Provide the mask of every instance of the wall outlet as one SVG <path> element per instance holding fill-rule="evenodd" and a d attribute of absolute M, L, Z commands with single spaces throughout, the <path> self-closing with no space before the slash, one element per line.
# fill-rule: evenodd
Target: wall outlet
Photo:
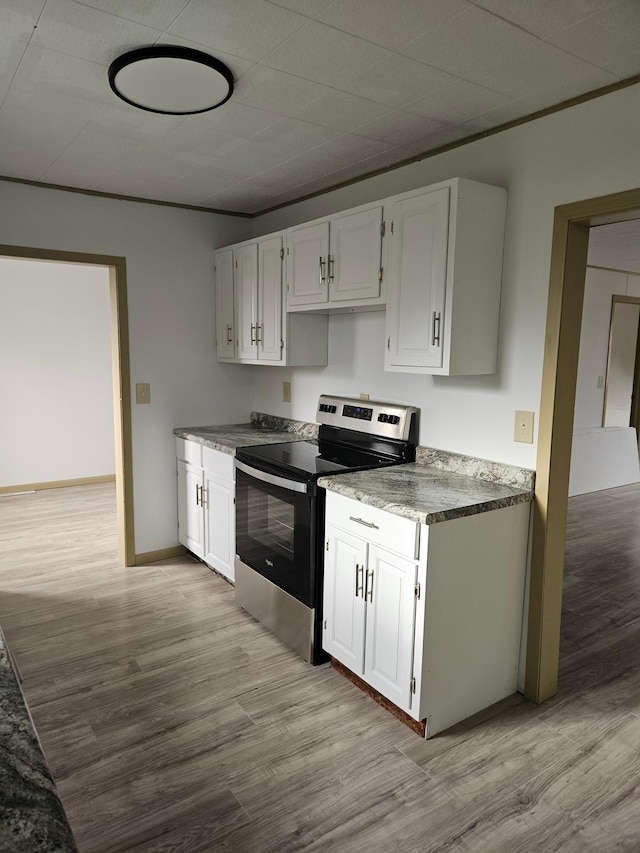
<path fill-rule="evenodd" d="M 282 396 L 283 402 L 291 402 L 291 383 L 286 381 L 281 384 L 283 385 Z"/>
<path fill-rule="evenodd" d="M 360 393 L 359 395 L 359 399 L 362 400 L 368 400 L 370 399 L 370 395 L 367 393 Z"/>
<path fill-rule="evenodd" d="M 533 435 L 534 413 L 527 411 L 515 411 L 514 442 L 533 443 Z"/>
<path fill-rule="evenodd" d="M 150 404 L 150 383 L 136 383 L 136 404 Z"/>

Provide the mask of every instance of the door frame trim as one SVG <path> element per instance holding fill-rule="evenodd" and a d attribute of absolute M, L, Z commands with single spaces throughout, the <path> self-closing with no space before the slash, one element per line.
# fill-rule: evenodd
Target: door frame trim
<path fill-rule="evenodd" d="M 125 566 L 136 566 L 134 527 L 130 371 L 126 266 L 126 259 L 122 257 L 0 244 L 0 257 L 105 267 L 109 269 L 109 282 L 111 313 L 111 345 L 114 421 L 116 498 L 118 545 L 118 559 Z"/>
<path fill-rule="evenodd" d="M 616 215 L 640 210 L 640 188 L 562 205 L 555 208 L 554 215 L 544 356 L 540 408 L 532 534 L 531 571 L 525 681 L 525 696 L 535 702 L 542 702 L 557 692 L 564 558 L 569 478 L 576 386 L 589 232 L 590 226 L 615 222 Z"/>

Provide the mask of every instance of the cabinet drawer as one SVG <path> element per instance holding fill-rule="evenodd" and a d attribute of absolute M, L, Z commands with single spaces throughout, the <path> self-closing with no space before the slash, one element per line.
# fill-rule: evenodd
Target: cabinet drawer
<path fill-rule="evenodd" d="M 203 445 L 202 452 L 202 467 L 208 472 L 219 476 L 232 481 L 234 477 L 234 472 L 233 455 Z"/>
<path fill-rule="evenodd" d="M 418 559 L 418 526 L 415 522 L 366 504 L 328 491 L 326 499 L 326 521 L 364 539 L 410 559 Z"/>
<path fill-rule="evenodd" d="M 178 437 L 176 439 L 176 454 L 178 458 L 197 466 L 202 467 L 202 444 Z"/>

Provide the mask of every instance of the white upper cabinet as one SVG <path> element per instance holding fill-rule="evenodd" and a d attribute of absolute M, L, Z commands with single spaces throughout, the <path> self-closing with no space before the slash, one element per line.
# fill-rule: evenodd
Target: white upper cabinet
<path fill-rule="evenodd" d="M 496 372 L 503 247 L 507 190 L 462 179 L 454 179 L 422 190 L 404 194 L 388 201 L 390 275 L 387 287 L 387 307 L 385 369 L 391 371 L 453 375 L 490 374 Z"/>
<path fill-rule="evenodd" d="M 387 365 L 401 366 L 441 367 L 443 357 L 442 334 L 445 306 L 445 288 L 447 264 L 447 241 L 449 217 L 449 188 L 444 188 L 396 202 L 391 208 L 393 228 L 390 277 L 392 282 L 387 310 Z"/>
<path fill-rule="evenodd" d="M 286 316 L 284 309 L 283 274 L 284 251 L 284 232 L 247 241 L 215 252 L 216 290 L 216 351 L 218 360 L 236 363 L 311 366 L 327 364 L 328 323 L 325 316 Z"/>
<path fill-rule="evenodd" d="M 383 206 L 369 207 L 332 216 L 323 220 L 291 228 L 287 232 L 287 310 L 291 312 L 306 311 L 328 311 L 335 312 L 384 307 L 382 252 L 383 224 Z"/>
<path fill-rule="evenodd" d="M 219 360 L 234 359 L 235 355 L 235 338 L 236 334 L 234 318 L 234 311 L 233 248 L 227 248 L 216 251 L 214 256 L 215 282 L 216 336 L 216 353 Z"/>
<path fill-rule="evenodd" d="M 498 338 L 504 233 L 507 196 L 505 189 L 456 177 L 432 186 L 401 194 L 233 246 L 216 252 L 216 348 L 218 361 L 303 366 L 327 365 L 327 321 L 326 314 L 386 308 L 385 371 L 448 375 L 493 374 L 497 369 Z M 286 288 L 283 279 L 283 257 L 286 257 Z"/>
<path fill-rule="evenodd" d="M 281 236 L 258 241 L 258 277 L 260 284 L 258 291 L 257 338 L 258 354 L 260 360 L 281 362 L 284 345 L 282 330 L 283 318 L 283 285 L 282 281 L 283 251 L 283 241 Z"/>
<path fill-rule="evenodd" d="M 235 252 L 235 279 L 236 313 L 238 328 L 238 356 L 239 360 L 248 359 L 256 359 L 258 355 L 257 337 L 258 279 L 258 247 L 256 242 L 238 247 Z"/>
<path fill-rule="evenodd" d="M 331 221 L 331 249 L 328 265 L 328 275 L 331 301 L 338 303 L 352 303 L 379 299 L 381 293 L 382 269 L 381 259 L 383 211 L 382 207 L 376 207 L 359 212 L 338 216 Z"/>
<path fill-rule="evenodd" d="M 295 306 L 314 306 L 328 303 L 328 284 L 327 273 L 329 249 L 329 222 L 325 222 L 289 229 L 287 233 L 287 305 L 289 309 Z"/>

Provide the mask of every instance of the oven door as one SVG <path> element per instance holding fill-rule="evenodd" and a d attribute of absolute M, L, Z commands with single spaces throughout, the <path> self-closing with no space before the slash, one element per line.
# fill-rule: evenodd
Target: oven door
<path fill-rule="evenodd" d="M 307 606 L 315 608 L 317 595 L 316 568 L 316 484 L 296 481 L 258 469 L 236 459 L 236 552 L 241 561 Z"/>

